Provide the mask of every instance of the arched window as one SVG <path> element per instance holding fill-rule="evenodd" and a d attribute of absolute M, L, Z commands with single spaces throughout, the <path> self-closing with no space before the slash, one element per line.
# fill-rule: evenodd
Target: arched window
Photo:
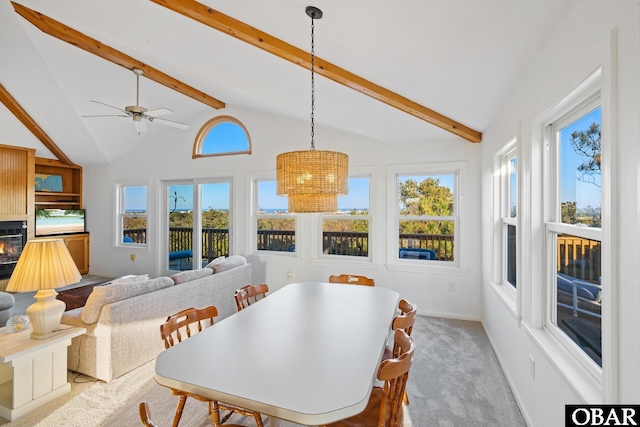
<path fill-rule="evenodd" d="M 248 132 L 242 123 L 236 119 L 230 116 L 218 116 L 206 122 L 197 135 L 194 143 L 193 154 L 192 158 L 241 154 L 251 154 L 251 141 Z"/>

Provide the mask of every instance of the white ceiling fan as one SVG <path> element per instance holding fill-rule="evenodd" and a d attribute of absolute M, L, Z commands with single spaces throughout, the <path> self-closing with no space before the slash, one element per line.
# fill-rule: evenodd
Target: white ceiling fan
<path fill-rule="evenodd" d="M 161 118 L 158 116 L 173 114 L 173 111 L 166 108 L 161 108 L 150 110 L 139 105 L 139 77 L 143 74 L 143 70 L 134 67 L 132 70 L 136 76 L 136 105 L 132 106 L 127 106 L 123 109 L 98 101 L 90 100 L 90 102 L 98 103 L 117 110 L 125 114 L 101 115 L 88 115 L 82 117 L 131 117 L 139 134 L 147 130 L 145 120 L 181 129 L 188 129 L 189 125 Z"/>

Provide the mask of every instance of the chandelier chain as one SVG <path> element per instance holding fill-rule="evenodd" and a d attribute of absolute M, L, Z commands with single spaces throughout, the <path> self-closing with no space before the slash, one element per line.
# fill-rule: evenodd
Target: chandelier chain
<path fill-rule="evenodd" d="M 315 91 L 314 68 L 315 63 L 314 46 L 314 18 L 312 15 L 311 20 L 311 112 L 310 116 L 311 120 L 311 150 L 315 150 L 314 131 L 314 121 L 315 99 Z"/>

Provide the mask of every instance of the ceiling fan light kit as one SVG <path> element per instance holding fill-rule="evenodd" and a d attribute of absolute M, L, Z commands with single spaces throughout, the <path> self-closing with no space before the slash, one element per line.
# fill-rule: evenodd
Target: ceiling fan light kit
<path fill-rule="evenodd" d="M 288 199 L 288 211 L 294 213 L 311 213 L 334 212 L 338 211 L 337 196 L 348 194 L 348 155 L 339 152 L 320 150 L 315 150 L 314 132 L 315 87 L 314 82 L 314 65 L 315 61 L 314 48 L 314 20 L 322 17 L 322 10 L 309 5 L 306 9 L 306 13 L 311 19 L 311 149 L 306 151 L 295 151 L 279 154 L 276 158 L 276 173 L 277 195 L 286 195 Z"/>
<path fill-rule="evenodd" d="M 157 116 L 173 114 L 172 110 L 165 108 L 160 108 L 151 110 L 139 105 L 139 80 L 144 71 L 138 68 L 131 69 L 136 76 L 136 105 L 131 106 L 127 106 L 123 109 L 98 101 L 91 101 L 117 110 L 125 114 L 103 115 L 90 115 L 82 117 L 121 117 L 132 118 L 138 134 L 147 130 L 145 120 L 181 129 L 188 129 L 188 125 L 181 123 L 160 118 Z"/>

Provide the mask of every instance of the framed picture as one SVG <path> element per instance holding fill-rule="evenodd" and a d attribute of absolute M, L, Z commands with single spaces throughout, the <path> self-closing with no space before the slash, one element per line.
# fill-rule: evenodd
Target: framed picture
<path fill-rule="evenodd" d="M 63 192 L 62 180 L 62 175 L 39 174 L 35 174 L 35 192 Z"/>

